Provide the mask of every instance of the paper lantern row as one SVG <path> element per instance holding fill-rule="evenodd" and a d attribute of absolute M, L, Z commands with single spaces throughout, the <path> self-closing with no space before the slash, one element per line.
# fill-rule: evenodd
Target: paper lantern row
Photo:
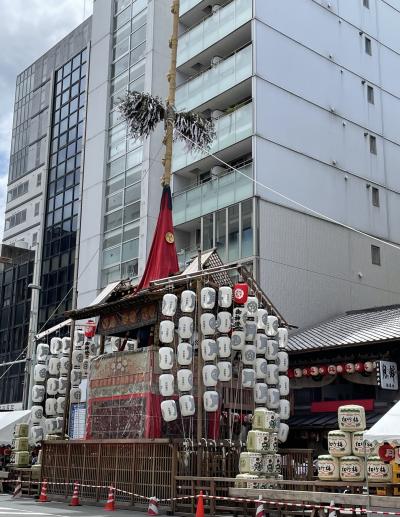
<path fill-rule="evenodd" d="M 317 377 L 329 375 L 361 373 L 372 373 L 375 368 L 373 362 L 367 361 L 368 362 L 346 363 L 334 365 L 322 365 L 303 368 L 296 368 L 288 370 L 288 375 L 290 378 Z"/>

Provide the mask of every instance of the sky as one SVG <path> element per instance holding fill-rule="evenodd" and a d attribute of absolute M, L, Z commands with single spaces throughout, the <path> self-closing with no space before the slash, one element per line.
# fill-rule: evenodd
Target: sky
<path fill-rule="evenodd" d="M 4 226 L 4 215 L 11 135 L 14 97 L 16 76 L 72 30 L 92 13 L 92 0 L 0 0 L 0 90 L 1 94 L 0 101 L 0 243 L 2 238 Z"/>

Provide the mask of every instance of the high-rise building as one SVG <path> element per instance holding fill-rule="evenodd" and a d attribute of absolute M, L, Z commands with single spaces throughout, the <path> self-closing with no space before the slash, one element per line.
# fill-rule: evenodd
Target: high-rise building
<path fill-rule="evenodd" d="M 213 158 L 206 153 L 187 154 L 180 145 L 175 147 L 174 172 L 174 221 L 177 231 L 177 244 L 183 263 L 197 247 L 216 247 L 224 261 L 250 260 L 260 284 L 293 325 L 306 326 L 331 317 L 345 310 L 398 303 L 400 290 L 400 251 L 356 232 L 364 232 L 392 243 L 400 243 L 400 234 L 397 222 L 400 205 L 398 165 L 400 153 L 400 84 L 394 72 L 400 65 L 398 29 L 400 17 L 399 2 L 382 0 L 353 0 L 344 2 L 319 0 L 234 0 L 222 3 L 217 0 L 180 0 L 181 33 L 178 46 L 178 83 L 176 103 L 178 109 L 198 110 L 215 119 L 217 137 L 212 147 Z M 353 231 L 336 223 L 354 227 Z M 234 167 L 235 172 L 219 159 Z"/>

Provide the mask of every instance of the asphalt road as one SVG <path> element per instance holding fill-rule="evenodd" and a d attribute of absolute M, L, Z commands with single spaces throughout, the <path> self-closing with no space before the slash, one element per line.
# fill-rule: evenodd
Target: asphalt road
<path fill-rule="evenodd" d="M 0 517 L 4 516 L 11 517 L 81 517 L 103 517 L 111 512 L 105 512 L 102 507 L 92 506 L 69 507 L 67 504 L 57 502 L 39 503 L 30 498 L 21 498 L 13 499 L 8 495 L 0 495 Z M 123 509 L 110 513 L 113 514 L 118 514 L 122 517 L 144 517 L 147 513 Z"/>

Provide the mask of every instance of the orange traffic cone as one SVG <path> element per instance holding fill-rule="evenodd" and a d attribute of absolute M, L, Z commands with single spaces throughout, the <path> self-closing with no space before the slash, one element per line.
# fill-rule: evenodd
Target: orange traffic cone
<path fill-rule="evenodd" d="M 48 502 L 47 493 L 47 479 L 44 479 L 41 486 L 41 491 L 40 496 L 38 500 L 38 502 Z"/>
<path fill-rule="evenodd" d="M 79 486 L 77 481 L 75 481 L 74 485 L 72 498 L 70 503 L 68 504 L 71 506 L 79 506 L 81 505 L 79 499 Z"/>
<path fill-rule="evenodd" d="M 147 514 L 147 515 L 154 516 L 158 515 L 159 514 L 158 507 L 158 500 L 156 497 L 152 497 L 151 499 L 150 497 L 149 504 Z"/>
<path fill-rule="evenodd" d="M 115 511 L 115 490 L 113 486 L 111 484 L 109 488 L 108 499 L 104 507 L 104 510 L 107 511 Z"/>
<path fill-rule="evenodd" d="M 261 501 L 257 503 L 256 510 L 256 517 L 265 517 L 264 507 L 262 502 Z M 259 500 L 261 500 L 261 496 L 259 496 Z"/>
<path fill-rule="evenodd" d="M 198 497 L 198 499 L 196 511 L 196 517 L 203 517 L 205 516 L 204 507 L 203 495 L 203 491 L 200 491 L 200 493 Z"/>

